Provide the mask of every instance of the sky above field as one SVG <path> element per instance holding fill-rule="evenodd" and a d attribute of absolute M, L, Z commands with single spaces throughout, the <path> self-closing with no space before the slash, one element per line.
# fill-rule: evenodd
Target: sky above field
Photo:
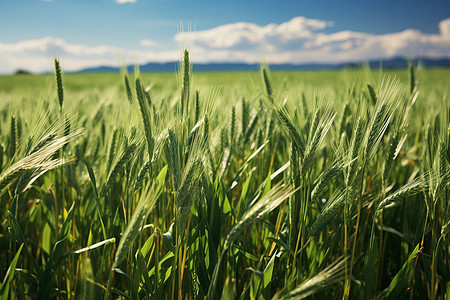
<path fill-rule="evenodd" d="M 230 1 L 196 0 L 187 1 L 173 0 L 0 0 L 0 74 L 11 73 L 18 69 L 25 69 L 34 72 L 44 72 L 52 69 L 52 59 L 57 56 L 61 59 L 64 70 L 71 71 L 102 65 L 109 66 L 138 63 L 175 61 L 180 58 L 182 48 L 186 46 L 191 50 L 191 58 L 194 63 L 229 62 L 259 63 L 264 59 L 271 64 L 286 63 L 298 64 L 311 63 L 333 63 L 397 57 L 417 57 L 450 58 L 450 1 L 385 0 L 373 1 L 322 0 L 312 1 L 234 0 Z"/>

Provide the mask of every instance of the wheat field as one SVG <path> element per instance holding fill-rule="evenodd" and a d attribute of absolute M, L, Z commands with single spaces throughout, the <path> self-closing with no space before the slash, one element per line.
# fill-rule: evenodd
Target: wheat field
<path fill-rule="evenodd" d="M 122 72 L 118 74 L 64 74 L 64 61 L 55 60 L 55 74 L 0 76 L 0 155 L 1 217 L 0 238 L 0 299 L 254 299 L 450 299 L 450 122 L 450 70 L 411 65 L 408 70 L 371 70 L 365 65 L 355 69 L 325 72 L 270 72 L 270 66 L 262 66 L 260 73 L 196 73 L 186 50 L 176 73 L 147 74 Z"/>

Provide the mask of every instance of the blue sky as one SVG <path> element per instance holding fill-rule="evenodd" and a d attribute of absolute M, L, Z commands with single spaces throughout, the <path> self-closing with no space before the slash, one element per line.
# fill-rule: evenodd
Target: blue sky
<path fill-rule="evenodd" d="M 260 0 L 234 1 L 127 0 L 0 0 L 0 73 L 9 73 L 21 67 L 36 72 L 51 70 L 51 57 L 60 57 L 66 70 L 74 70 L 95 65 L 117 65 L 123 63 L 144 63 L 150 61 L 170 61 L 178 59 L 181 45 L 187 45 L 191 48 L 193 62 L 260 62 L 262 51 L 269 63 L 343 62 L 353 60 L 424 55 L 434 57 L 450 57 L 450 1 L 342 1 L 328 0 L 306 1 L 273 1 Z M 185 31 L 179 28 L 182 23 Z"/>

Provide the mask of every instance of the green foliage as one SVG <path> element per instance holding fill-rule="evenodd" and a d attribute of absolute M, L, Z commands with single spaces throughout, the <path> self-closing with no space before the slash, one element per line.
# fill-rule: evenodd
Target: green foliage
<path fill-rule="evenodd" d="M 64 104 L 60 62 L 55 59 L 55 75 L 0 77 L 0 208 L 0 256 L 1 278 L 0 297 L 17 299 L 206 299 L 278 299 L 380 298 L 441 299 L 449 296 L 450 268 L 450 216 L 449 193 L 450 163 L 448 86 L 449 70 L 413 68 L 406 70 L 387 70 L 385 76 L 375 76 L 370 69 L 324 72 L 271 72 L 264 66 L 260 73 L 220 73 L 192 74 L 189 52 L 185 50 L 178 77 L 174 74 L 66 74 L 64 80 Z"/>

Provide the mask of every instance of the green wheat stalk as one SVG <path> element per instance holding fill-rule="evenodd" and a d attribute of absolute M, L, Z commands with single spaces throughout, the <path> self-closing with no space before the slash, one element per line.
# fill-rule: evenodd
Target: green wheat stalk
<path fill-rule="evenodd" d="M 56 81 L 57 89 L 57 95 L 60 108 L 61 112 L 62 110 L 62 109 L 64 98 L 63 88 L 62 79 L 62 73 L 59 60 L 55 58 L 54 60 L 55 72 Z"/>

